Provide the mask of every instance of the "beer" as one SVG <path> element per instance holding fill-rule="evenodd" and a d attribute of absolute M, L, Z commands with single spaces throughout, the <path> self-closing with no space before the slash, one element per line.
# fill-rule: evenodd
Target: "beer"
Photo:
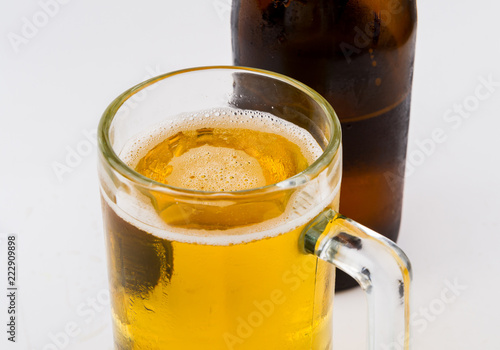
<path fill-rule="evenodd" d="M 300 235 L 306 224 L 327 207 L 338 209 L 338 189 L 330 192 L 319 205 L 310 199 L 317 190 L 308 184 L 290 191 L 273 192 L 258 201 L 224 201 L 219 205 L 212 205 L 205 199 L 180 200 L 168 194 L 123 186 L 112 199 L 103 192 L 103 210 L 106 227 L 115 340 L 118 349 L 311 349 L 323 350 L 331 348 L 331 317 L 335 271 L 333 266 L 303 252 L 299 247 Z M 323 150 L 307 131 L 291 123 L 266 113 L 226 108 L 182 115 L 139 135 L 123 147 L 119 156 L 126 164 L 144 176 L 169 186 L 193 190 L 241 193 L 249 189 L 278 183 L 300 173 L 320 156 Z"/>
<path fill-rule="evenodd" d="M 302 1 L 290 0 L 233 0 L 232 17 L 233 52 L 235 65 L 261 68 L 284 74 L 303 82 L 322 94 L 336 110 L 342 125 L 344 152 L 344 168 L 341 203 L 341 212 L 395 241 L 399 234 L 411 95 L 415 41 L 416 11 L 415 1 L 405 0 L 366 0 L 356 1 L 334 0 Z M 336 288 L 341 289 L 357 284 L 345 275 L 339 274 Z"/>
<path fill-rule="evenodd" d="M 266 122 L 273 122 L 261 117 L 256 113 L 249 111 L 243 118 L 233 115 L 228 123 L 223 119 L 212 121 L 210 127 L 205 127 L 181 130 L 166 139 L 151 149 L 139 162 L 135 168 L 137 172 L 156 181 L 182 188 L 207 191 L 235 191 L 261 187 L 277 183 L 295 175 L 306 169 L 313 160 L 314 154 L 308 154 L 309 161 L 303 154 L 299 146 L 278 134 L 263 131 Z M 251 122 L 249 126 L 256 129 L 230 127 L 234 124 Z M 262 119 L 260 123 L 251 121 L 260 117 Z M 321 153 L 316 150 L 316 158 Z"/>

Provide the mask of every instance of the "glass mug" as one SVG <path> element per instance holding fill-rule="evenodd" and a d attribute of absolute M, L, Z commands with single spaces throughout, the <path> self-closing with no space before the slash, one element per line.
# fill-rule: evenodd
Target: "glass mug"
<path fill-rule="evenodd" d="M 158 76 L 133 87 L 114 100 L 104 113 L 99 126 L 99 176 L 107 249 L 115 345 L 119 349 L 332 349 L 332 313 L 336 266 L 356 279 L 368 296 L 370 330 L 369 349 L 409 348 L 409 288 L 411 269 L 406 255 L 390 240 L 338 213 L 341 173 L 341 128 L 335 112 L 325 99 L 302 83 L 282 75 L 257 69 L 219 66 L 188 69 Z M 145 147 L 137 145 L 138 139 L 168 125 L 175 129 L 175 122 L 201 116 L 209 122 L 216 117 L 238 125 L 238 115 L 268 113 L 308 132 L 321 148 L 322 154 L 304 170 L 278 183 L 237 191 L 203 191 L 177 187 L 158 182 L 137 172 L 129 161 L 131 152 L 142 153 Z M 273 140 L 268 147 L 277 147 Z"/>

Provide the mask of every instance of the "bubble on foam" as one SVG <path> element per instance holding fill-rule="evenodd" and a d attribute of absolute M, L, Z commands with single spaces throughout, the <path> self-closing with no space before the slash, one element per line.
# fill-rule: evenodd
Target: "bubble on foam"
<path fill-rule="evenodd" d="M 124 220 L 141 229 L 162 238 L 180 242 L 213 245 L 226 245 L 243 243 L 275 236 L 292 230 L 307 223 L 338 197 L 340 180 L 333 192 L 329 187 L 327 175 L 324 173 L 294 193 L 290 199 L 284 213 L 277 217 L 258 224 L 225 230 L 190 230 L 170 227 L 162 220 L 152 206 L 149 198 L 138 192 L 130 193 L 119 191 L 116 195 L 116 204 L 105 198 L 108 203 Z M 139 135 L 125 146 L 120 154 L 120 158 L 129 166 L 134 168 L 150 149 L 181 130 L 194 130 L 208 126 L 214 128 L 242 128 L 278 134 L 299 146 L 304 156 L 310 164 L 321 155 L 322 150 L 314 138 L 305 130 L 289 122 L 270 114 L 251 110 L 239 110 L 228 108 L 222 108 L 175 116 Z M 246 153 L 236 155 L 235 162 L 222 162 L 215 157 L 214 164 L 206 165 L 207 156 L 211 155 L 209 145 L 197 148 L 198 152 L 184 154 L 192 157 L 190 164 L 200 162 L 190 172 L 185 170 L 185 175 L 177 174 L 177 182 L 173 182 L 170 174 L 169 185 L 200 190 L 199 185 L 208 174 L 204 173 L 202 167 L 220 168 L 213 188 L 207 187 L 206 191 L 232 191 L 263 186 L 257 179 L 263 178 L 262 174 L 247 174 L 236 179 L 234 174 L 242 174 L 240 170 L 232 172 L 231 168 L 244 161 L 252 161 Z M 258 164 L 252 171 L 263 171 Z M 227 149 L 234 152 L 238 150 Z M 192 180 L 191 186 L 188 180 Z"/>

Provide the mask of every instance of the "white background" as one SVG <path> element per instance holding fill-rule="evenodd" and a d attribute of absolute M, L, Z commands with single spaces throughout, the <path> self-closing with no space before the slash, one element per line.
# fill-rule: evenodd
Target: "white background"
<path fill-rule="evenodd" d="M 153 1 L 112 0 L 104 1 L 70 1 L 52 10 L 52 17 L 43 18 L 40 2 L 31 0 L 2 2 L 0 6 L 0 148 L 1 156 L 0 189 L 0 234 L 15 233 L 19 235 L 19 314 L 18 341 L 15 345 L 5 343 L 5 242 L 1 236 L 0 277 L 0 348 L 36 350 L 71 349 L 112 349 L 112 340 L 106 278 L 106 266 L 96 174 L 96 148 L 85 135 L 94 132 L 101 114 L 110 101 L 126 89 L 150 76 L 184 67 L 231 63 L 229 16 L 229 0 Z M 411 258 L 414 267 L 413 310 L 417 326 L 414 331 L 413 350 L 469 349 L 500 350 L 500 309 L 498 276 L 500 272 L 500 146 L 500 44 L 498 24 L 500 2 L 493 0 L 420 0 L 409 154 L 416 168 L 406 181 L 403 222 L 399 244 Z M 335 302 L 335 350 L 365 349 L 365 302 L 362 292 L 358 290 L 338 295 Z M 447 138 L 422 158 L 418 144 L 431 137 L 437 127 L 443 130 Z M 465 104 L 470 108 L 469 116 L 456 122 L 446 122 L 443 118 L 447 110 Z M 41 25 L 21 43 L 11 44 L 12 35 L 21 35 L 26 20 Z M 474 97 L 481 78 L 494 80 L 489 97 L 479 100 Z M 67 164 L 69 171 L 58 177 L 54 169 L 55 164 Z M 453 294 L 446 285 L 451 283 L 462 286 Z M 78 336 L 62 336 L 71 328 L 77 329 Z M 78 148 L 82 156 L 66 158 Z"/>

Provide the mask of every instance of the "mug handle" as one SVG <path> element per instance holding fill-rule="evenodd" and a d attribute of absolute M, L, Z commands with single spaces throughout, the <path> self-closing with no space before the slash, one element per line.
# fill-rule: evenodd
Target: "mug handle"
<path fill-rule="evenodd" d="M 409 329 L 410 312 L 409 307 L 409 289 L 412 276 L 411 265 L 405 253 L 392 241 L 370 229 L 352 220 L 345 217 L 331 209 L 327 209 L 317 216 L 303 231 L 302 238 L 305 251 L 333 264 L 354 278 L 360 285 L 367 295 L 368 303 L 369 334 L 368 345 L 369 350 L 403 349 L 408 350 L 410 338 Z"/>

